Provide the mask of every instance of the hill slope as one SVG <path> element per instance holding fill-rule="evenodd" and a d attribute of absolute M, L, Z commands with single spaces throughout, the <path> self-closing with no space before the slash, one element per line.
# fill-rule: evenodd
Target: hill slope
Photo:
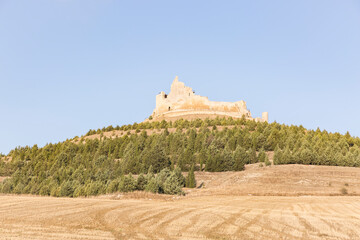
<path fill-rule="evenodd" d="M 264 165 L 269 165 L 273 154 L 273 161 L 274 165 L 289 164 L 322 165 L 360 167 L 360 139 L 352 137 L 348 134 L 344 135 L 317 130 L 308 130 L 300 126 L 288 126 L 275 123 L 248 121 L 244 119 L 218 119 L 196 120 L 192 121 L 180 120 L 173 122 L 148 122 L 113 128 L 109 127 L 101 130 L 91 130 L 84 136 L 55 144 L 49 144 L 42 148 L 37 146 L 16 148 L 10 152 L 8 156 L 0 160 L 0 176 L 10 176 L 0 184 L 0 192 L 9 193 L 26 193 L 56 196 L 68 196 L 73 197 L 95 195 L 120 191 L 146 190 L 159 193 L 171 192 L 175 189 L 170 185 L 178 181 L 178 189 L 183 186 L 180 168 L 183 172 L 192 169 L 209 172 L 242 171 L 245 164 L 251 164 L 260 162 Z M 131 174 L 148 174 L 139 181 L 133 178 Z M 165 169 L 176 170 L 178 174 L 170 179 L 171 172 Z M 169 177 L 167 191 L 164 184 Z M 153 175 L 159 173 L 160 177 Z"/>

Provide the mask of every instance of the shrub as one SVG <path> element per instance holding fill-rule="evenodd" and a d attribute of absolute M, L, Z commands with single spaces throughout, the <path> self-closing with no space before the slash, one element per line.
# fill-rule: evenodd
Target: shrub
<path fill-rule="evenodd" d="M 142 173 L 138 176 L 136 186 L 137 191 L 138 190 L 144 190 L 147 183 L 147 180 Z"/>
<path fill-rule="evenodd" d="M 266 154 L 265 159 L 265 164 L 266 166 L 270 166 L 271 165 L 271 161 L 270 163 L 268 156 Z"/>
<path fill-rule="evenodd" d="M 154 193 L 160 193 L 161 189 L 161 187 L 159 183 L 155 177 L 154 177 L 150 179 L 145 187 L 145 191 L 146 191 Z"/>
<path fill-rule="evenodd" d="M 119 184 L 119 191 L 124 192 L 128 192 L 135 191 L 137 187 L 137 184 L 135 179 L 133 178 L 131 174 L 129 174 L 129 175 L 122 178 Z"/>
<path fill-rule="evenodd" d="M 45 196 L 49 196 L 50 194 L 50 189 L 48 185 L 45 185 L 41 187 L 39 193 L 41 195 Z"/>
<path fill-rule="evenodd" d="M 174 171 L 175 175 L 180 186 L 183 187 L 185 186 L 186 180 L 184 176 L 183 176 L 180 168 L 178 166 Z"/>
<path fill-rule="evenodd" d="M 9 179 L 5 179 L 7 180 L 4 180 L 2 188 L 2 192 L 5 193 L 11 193 L 14 187 L 12 181 Z"/>
<path fill-rule="evenodd" d="M 119 181 L 120 183 L 119 179 L 115 179 L 111 181 L 107 188 L 107 191 L 105 192 L 110 193 L 116 192 L 119 188 Z"/>
<path fill-rule="evenodd" d="M 167 194 L 174 194 L 183 195 L 184 193 L 181 188 L 182 187 L 180 181 L 179 183 L 178 177 L 175 172 L 172 172 L 169 177 L 168 177 L 164 183 L 164 193 Z"/>
<path fill-rule="evenodd" d="M 346 188 L 342 188 L 340 191 L 342 195 L 347 195 L 348 194 L 348 190 Z"/>
<path fill-rule="evenodd" d="M 161 170 L 157 176 L 155 177 L 158 179 L 160 183 L 164 183 L 166 180 L 171 174 L 170 170 L 168 168 L 164 168 L 166 169 Z"/>
<path fill-rule="evenodd" d="M 63 183 L 60 187 L 60 197 L 70 196 L 71 197 L 73 196 L 73 192 L 74 192 L 73 186 L 71 181 L 67 181 Z"/>
<path fill-rule="evenodd" d="M 105 187 L 101 182 L 97 181 L 93 181 L 87 184 L 86 183 L 85 190 L 85 194 L 86 196 L 97 195 L 104 193 L 105 191 L 104 192 Z"/>
<path fill-rule="evenodd" d="M 60 195 L 60 188 L 61 187 L 53 186 L 50 191 L 50 196 L 57 197 L 61 196 Z"/>
<path fill-rule="evenodd" d="M 261 149 L 258 155 L 258 161 L 261 162 L 265 162 L 266 157 L 266 153 L 265 153 L 264 149 Z"/>
<path fill-rule="evenodd" d="M 23 192 L 25 185 L 22 183 L 18 183 L 16 187 L 14 188 L 13 192 L 17 194 L 19 194 L 23 193 Z"/>
<path fill-rule="evenodd" d="M 78 197 L 87 195 L 86 194 L 85 189 L 83 185 L 79 185 L 75 190 L 73 194 L 73 197 Z"/>

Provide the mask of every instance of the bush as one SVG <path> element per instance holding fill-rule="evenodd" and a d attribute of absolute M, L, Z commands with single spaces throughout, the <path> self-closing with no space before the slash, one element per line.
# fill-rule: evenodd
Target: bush
<path fill-rule="evenodd" d="M 45 196 L 49 196 L 50 194 L 50 189 L 48 185 L 45 185 L 41 187 L 39 193 L 41 195 Z"/>
<path fill-rule="evenodd" d="M 107 188 L 107 191 L 105 192 L 110 193 L 116 192 L 119 188 L 119 184 L 120 180 L 119 179 L 115 179 L 111 181 Z"/>
<path fill-rule="evenodd" d="M 60 187 L 60 197 L 67 197 L 65 196 L 72 197 L 73 195 L 74 189 L 71 181 L 67 181 L 63 183 Z"/>
<path fill-rule="evenodd" d="M 265 162 L 266 157 L 266 153 L 265 153 L 264 149 L 261 149 L 258 155 L 258 161 L 261 162 Z"/>
<path fill-rule="evenodd" d="M 169 176 L 171 175 L 171 171 L 167 168 L 164 168 L 166 169 L 161 170 L 157 176 L 156 177 L 159 181 L 160 183 L 164 183 Z"/>
<path fill-rule="evenodd" d="M 84 196 L 86 195 L 85 188 L 83 185 L 79 185 L 75 190 L 73 194 L 73 197 L 77 197 Z"/>
<path fill-rule="evenodd" d="M 137 179 L 136 188 L 136 189 L 141 191 L 144 190 L 147 183 L 147 179 L 145 178 L 143 174 L 140 174 Z"/>
<path fill-rule="evenodd" d="M 57 197 L 61 196 L 60 195 L 60 187 L 54 186 L 50 189 L 50 196 Z"/>
<path fill-rule="evenodd" d="M 5 193 L 10 193 L 12 192 L 14 187 L 12 181 L 9 179 L 5 179 L 7 180 L 4 180 L 2 187 L 2 192 Z"/>
<path fill-rule="evenodd" d="M 147 179 L 147 183 L 144 189 L 146 191 L 154 193 L 177 194 L 181 195 L 184 194 L 181 188 L 185 185 L 185 179 L 183 175 L 181 174 L 181 170 L 179 167 L 172 171 L 172 172 L 168 169 L 164 169 L 155 177 L 154 175 L 148 174 L 148 176 L 144 179 Z"/>
<path fill-rule="evenodd" d="M 85 195 L 88 196 L 95 195 L 95 196 L 100 194 L 105 193 L 105 187 L 101 182 L 97 181 L 93 181 L 85 185 Z"/>
<path fill-rule="evenodd" d="M 265 159 L 265 164 L 266 166 L 270 166 L 271 165 L 271 161 L 270 163 L 268 156 L 266 154 Z"/>
<path fill-rule="evenodd" d="M 347 195 L 348 194 L 348 190 L 346 188 L 342 188 L 340 191 L 342 195 Z"/>
<path fill-rule="evenodd" d="M 171 173 L 169 177 L 168 177 L 164 183 L 164 193 L 167 194 L 174 194 L 183 195 L 184 193 L 181 188 L 182 187 L 180 181 L 179 183 L 178 177 L 174 171 L 173 173 Z"/>
<path fill-rule="evenodd" d="M 150 179 L 145 187 L 145 191 L 146 191 L 154 193 L 161 193 L 161 187 L 159 183 L 155 177 L 154 177 Z"/>
<path fill-rule="evenodd" d="M 133 178 L 131 174 L 129 174 L 129 175 L 122 178 L 119 184 L 119 191 L 124 192 L 128 192 L 135 191 L 137 187 L 137 184 L 135 179 Z"/>
<path fill-rule="evenodd" d="M 26 186 L 22 183 L 18 183 L 16 187 L 14 188 L 13 192 L 17 194 L 19 194 L 23 193 L 23 191 L 25 187 Z"/>
<path fill-rule="evenodd" d="M 174 171 L 176 177 L 178 182 L 181 187 L 185 187 L 186 180 L 184 176 L 182 174 L 180 167 L 177 167 Z"/>

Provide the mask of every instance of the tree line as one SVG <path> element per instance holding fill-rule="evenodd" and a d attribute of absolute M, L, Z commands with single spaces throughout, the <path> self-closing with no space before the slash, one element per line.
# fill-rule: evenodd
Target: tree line
<path fill-rule="evenodd" d="M 348 133 L 344 135 L 317 130 L 308 130 L 301 126 L 291 126 L 275 123 L 263 123 L 241 119 L 222 119 L 218 118 L 213 120 L 197 120 L 193 121 L 179 120 L 173 123 L 164 121 L 130 125 L 125 128 L 139 129 L 139 125 L 143 127 L 147 124 L 151 127 L 158 126 L 165 127 L 162 133 L 148 135 L 144 129 L 138 134 L 131 134 L 115 138 L 87 139 L 79 143 L 75 143 L 70 140 L 54 144 L 48 144 L 40 149 L 37 145 L 16 148 L 7 155 L 13 159 L 9 162 L 0 161 L 0 175 L 10 177 L 0 184 L 0 191 L 8 193 L 26 193 L 57 196 L 85 196 L 101 194 L 119 191 L 123 192 L 138 190 L 144 190 L 157 193 L 178 194 L 183 194 L 181 188 L 186 185 L 191 188 L 196 186 L 193 171 L 208 171 L 212 172 L 227 171 L 240 171 L 244 169 L 245 164 L 263 162 L 269 166 L 268 151 L 274 151 L 274 164 L 302 164 L 348 166 L 356 167 L 360 166 L 360 139 L 353 137 Z M 180 176 L 182 171 L 189 171 L 190 180 L 185 180 Z M 171 133 L 166 129 L 171 126 L 176 126 L 176 131 Z M 229 126 L 220 131 L 216 126 Z"/>

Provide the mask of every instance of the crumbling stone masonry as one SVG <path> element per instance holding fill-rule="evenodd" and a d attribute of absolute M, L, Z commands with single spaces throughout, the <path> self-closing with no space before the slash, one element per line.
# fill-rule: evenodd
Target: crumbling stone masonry
<path fill-rule="evenodd" d="M 173 120 L 181 118 L 187 119 L 206 118 L 224 117 L 241 118 L 244 116 L 247 119 L 255 119 L 255 121 L 262 122 L 268 121 L 268 112 L 262 112 L 262 118 L 252 118 L 250 111 L 247 109 L 245 101 L 229 102 L 217 102 L 211 101 L 206 97 L 200 96 L 195 94 L 192 88 L 188 87 L 182 82 L 179 81 L 177 76 L 172 83 L 170 92 L 167 96 L 162 90 L 156 97 L 156 107 L 152 115 L 153 120 Z"/>

